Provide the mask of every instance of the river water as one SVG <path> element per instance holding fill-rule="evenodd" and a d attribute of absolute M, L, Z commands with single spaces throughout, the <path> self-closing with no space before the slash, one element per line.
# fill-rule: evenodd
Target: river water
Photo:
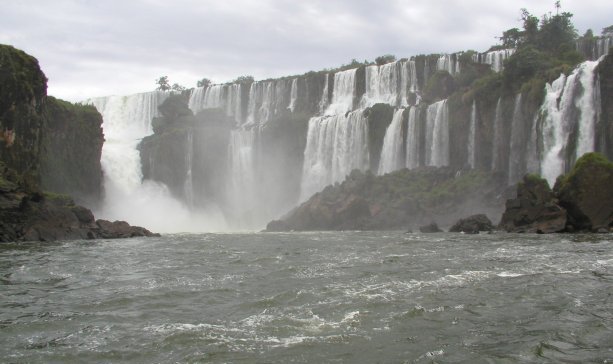
<path fill-rule="evenodd" d="M 0 245 L 0 361 L 10 363 L 120 362 L 140 363 L 206 362 L 217 363 L 613 363 L 613 235 L 407 234 L 399 232 L 321 232 L 313 233 L 278 233 L 165 235 L 161 238 L 64 242 L 49 244 L 8 244 Z"/>

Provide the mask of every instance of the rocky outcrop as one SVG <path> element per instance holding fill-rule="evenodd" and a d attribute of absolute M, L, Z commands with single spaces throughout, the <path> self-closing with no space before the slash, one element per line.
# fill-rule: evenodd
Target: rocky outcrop
<path fill-rule="evenodd" d="M 479 171 L 458 172 L 448 168 L 425 167 L 412 170 L 405 169 L 381 176 L 375 176 L 369 172 L 362 172 L 355 170 L 340 184 L 328 186 L 321 192 L 314 195 L 307 201 L 280 219 L 269 223 L 267 227 L 267 231 L 310 230 L 359 230 L 404 229 L 408 226 L 421 226 L 435 220 L 442 224 L 449 225 L 459 217 L 478 209 L 484 209 L 495 216 L 501 213 L 502 209 L 501 191 L 496 176 Z"/>
<path fill-rule="evenodd" d="M 521 183 L 520 181 L 517 186 L 517 197 L 506 201 L 506 208 L 499 225 L 500 227 L 508 232 L 525 233 L 549 233 L 560 232 L 565 230 L 567 215 L 566 211 L 558 205 L 557 201 L 546 180 L 534 175 L 526 175 Z"/>
<path fill-rule="evenodd" d="M 430 224 L 422 226 L 419 227 L 419 231 L 422 233 L 434 233 L 443 232 L 435 222 L 430 223 Z"/>
<path fill-rule="evenodd" d="M 102 199 L 103 174 L 100 161 L 104 137 L 102 129 L 102 117 L 93 106 L 74 104 L 51 97 L 47 97 L 45 109 L 46 113 L 46 126 L 42 135 L 41 174 L 41 185 L 43 190 L 61 194 L 70 194 L 77 203 L 92 207 L 96 206 Z"/>
<path fill-rule="evenodd" d="M 449 232 L 462 232 L 472 234 L 477 234 L 481 231 L 492 231 L 494 227 L 490 219 L 484 214 L 476 214 L 463 219 L 461 219 L 452 226 L 449 230 Z"/>
<path fill-rule="evenodd" d="M 600 154 L 596 153 L 588 153 L 578 159 L 573 169 L 566 175 L 559 177 L 552 192 L 546 181 L 537 176 L 527 175 L 517 188 L 517 198 L 508 200 L 506 205 L 506 209 L 499 226 L 509 232 L 537 232 L 541 233 L 564 232 L 607 232 L 613 229 L 613 164 Z"/>
<path fill-rule="evenodd" d="M 606 231 L 613 226 L 613 164 L 600 154 L 590 152 L 579 159 L 570 173 L 558 179 L 554 188 L 554 192 L 559 200 L 559 205 L 568 211 L 568 229 L 583 231 Z"/>
<path fill-rule="evenodd" d="M 160 236 L 140 227 L 131 226 L 124 221 L 109 222 L 104 220 L 95 220 L 94 216 L 89 209 L 74 204 L 73 200 L 68 196 L 26 191 L 19 183 L 13 180 L 16 173 L 11 171 L 7 167 L 0 165 L 0 209 L 0 242 L 33 241 L 48 241 L 82 239 L 113 238 L 124 238 L 140 236 Z"/>

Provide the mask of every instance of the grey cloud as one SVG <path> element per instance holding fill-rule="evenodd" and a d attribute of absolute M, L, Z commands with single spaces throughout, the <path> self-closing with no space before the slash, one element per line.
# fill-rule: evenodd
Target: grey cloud
<path fill-rule="evenodd" d="M 355 58 L 361 60 L 388 53 L 403 57 L 424 53 L 456 51 L 466 49 L 484 50 L 496 42 L 495 37 L 507 28 L 519 26 L 519 8 L 526 7 L 537 16 L 553 9 L 553 0 L 519 0 L 514 2 L 479 0 L 450 1 L 446 0 L 413 1 L 407 0 L 321 0 L 301 1 L 279 0 L 237 0 L 227 1 L 193 0 L 171 1 L 163 0 L 103 1 L 81 0 L 31 0 L 22 2 L 4 2 L 2 6 L 4 16 L 0 28 L 0 41 L 14 45 L 37 57 L 49 79 L 49 93 L 73 100 L 96 95 L 133 93 L 153 89 L 155 77 L 165 74 L 173 81 L 192 86 L 200 77 L 208 77 L 217 82 L 225 82 L 243 74 L 251 74 L 258 78 L 273 77 L 338 66 Z M 563 1 L 563 6 L 575 14 L 574 20 L 581 32 L 590 26 L 596 32 L 606 25 L 613 8 L 609 1 L 593 0 Z"/>

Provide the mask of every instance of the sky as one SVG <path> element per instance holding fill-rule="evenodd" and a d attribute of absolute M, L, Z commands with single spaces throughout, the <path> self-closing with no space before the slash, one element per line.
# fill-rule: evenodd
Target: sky
<path fill-rule="evenodd" d="M 300 74 L 313 70 L 338 67 L 353 60 L 373 60 L 379 55 L 392 54 L 400 58 L 429 53 L 447 53 L 470 49 L 484 51 L 498 42 L 497 38 L 506 28 L 521 27 L 520 9 L 525 8 L 536 17 L 556 10 L 551 0 L 305 0 L 0 0 L 0 43 L 12 45 L 36 57 L 48 79 L 48 94 L 74 102 L 95 96 L 124 95 L 154 90 L 159 77 L 167 75 L 171 83 L 177 83 L 187 87 L 195 87 L 198 79 L 207 78 L 218 84 L 230 81 L 242 75 L 253 75 L 255 80 Z M 590 27 L 597 35 L 605 27 L 613 24 L 613 0 L 562 0 L 562 10 L 574 13 L 573 22 L 581 35 Z"/>

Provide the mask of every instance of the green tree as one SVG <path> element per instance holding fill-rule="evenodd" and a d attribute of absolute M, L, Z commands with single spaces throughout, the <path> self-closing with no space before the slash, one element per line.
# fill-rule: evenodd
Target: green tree
<path fill-rule="evenodd" d="M 613 25 L 607 27 L 602 30 L 602 35 L 613 34 Z"/>
<path fill-rule="evenodd" d="M 181 92 L 186 90 L 186 87 L 180 85 L 176 83 L 172 85 L 171 89 L 174 91 Z"/>
<path fill-rule="evenodd" d="M 202 79 L 197 81 L 197 87 L 207 87 L 211 85 L 211 80 L 207 78 L 202 78 Z"/>
<path fill-rule="evenodd" d="M 396 61 L 396 56 L 395 56 L 391 54 L 388 54 L 377 57 L 375 60 L 375 63 L 380 66 L 381 65 L 389 63 Z"/>
<path fill-rule="evenodd" d="M 501 40 L 503 48 L 516 48 L 519 44 L 521 40 L 522 36 L 522 32 L 517 28 L 512 28 L 503 32 L 503 33 L 502 37 L 498 38 Z"/>
<path fill-rule="evenodd" d="M 232 83 L 247 84 L 253 83 L 254 81 L 254 77 L 250 75 L 244 75 L 236 78 Z"/>
<path fill-rule="evenodd" d="M 523 38 L 522 42 L 528 44 L 536 44 L 536 40 L 538 32 L 538 25 L 539 23 L 538 18 L 529 13 L 526 8 L 521 8 L 521 19 L 523 22 L 523 27 L 524 29 L 523 34 Z"/>
<path fill-rule="evenodd" d="M 573 49 L 577 36 L 577 32 L 571 20 L 573 14 L 566 12 L 561 12 L 563 13 L 552 16 L 544 15 L 541 20 L 541 24 L 537 36 L 537 44 L 540 49 L 554 53 L 560 53 L 569 49 Z"/>
<path fill-rule="evenodd" d="M 168 76 L 163 76 L 156 80 L 156 84 L 158 85 L 157 90 L 166 91 L 170 90 L 171 88 L 170 83 L 168 79 Z"/>

